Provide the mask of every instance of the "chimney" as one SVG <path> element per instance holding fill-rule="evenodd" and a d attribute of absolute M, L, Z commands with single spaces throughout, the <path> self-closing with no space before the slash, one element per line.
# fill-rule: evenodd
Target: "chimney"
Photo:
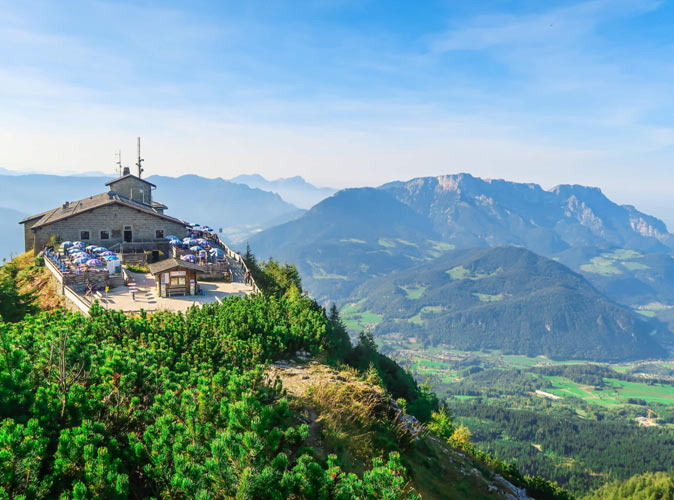
<path fill-rule="evenodd" d="M 62 207 L 64 210 L 68 208 L 69 206 L 69 201 L 65 201 L 62 206 Z"/>
<path fill-rule="evenodd" d="M 130 174 L 130 170 L 129 167 L 125 167 L 124 166 L 122 175 L 125 176 Z"/>

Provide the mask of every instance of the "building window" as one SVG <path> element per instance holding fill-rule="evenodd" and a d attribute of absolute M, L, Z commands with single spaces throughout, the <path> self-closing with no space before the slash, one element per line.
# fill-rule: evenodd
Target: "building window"
<path fill-rule="evenodd" d="M 185 286 L 186 284 L 186 278 L 184 277 L 171 277 L 170 279 L 170 283 L 172 287 L 177 286 Z"/>
<path fill-rule="evenodd" d="M 160 229 L 158 229 L 155 231 L 155 235 L 156 239 L 160 239 L 164 238 L 164 230 Z"/>
<path fill-rule="evenodd" d="M 80 239 L 84 241 L 89 240 L 90 238 L 90 232 L 88 231 L 83 231 L 85 230 L 81 231 L 80 232 Z"/>
<path fill-rule="evenodd" d="M 113 229 L 111 233 L 112 234 L 112 238 L 121 238 L 121 230 L 117 229 L 118 230 Z"/>
<path fill-rule="evenodd" d="M 108 240 L 110 237 L 110 235 L 108 231 L 107 230 L 103 230 L 101 231 L 100 232 L 100 239 L 103 240 Z"/>

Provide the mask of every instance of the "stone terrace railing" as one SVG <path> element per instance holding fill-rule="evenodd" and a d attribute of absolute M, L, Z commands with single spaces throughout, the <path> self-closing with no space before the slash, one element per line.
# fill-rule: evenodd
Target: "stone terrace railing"
<path fill-rule="evenodd" d="M 241 264 L 244 269 L 244 271 L 248 271 L 250 276 L 251 281 L 254 294 L 255 293 L 260 293 L 260 290 L 253 278 L 247 267 L 243 258 L 240 254 L 232 250 L 225 242 L 221 240 L 219 236 L 215 235 L 214 238 L 217 242 L 225 251 L 226 255 L 237 262 Z"/>

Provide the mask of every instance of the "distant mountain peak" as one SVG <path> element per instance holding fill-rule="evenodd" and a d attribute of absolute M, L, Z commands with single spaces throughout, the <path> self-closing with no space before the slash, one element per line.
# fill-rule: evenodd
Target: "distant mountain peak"
<path fill-rule="evenodd" d="M 229 181 L 236 183 L 244 184 L 250 187 L 272 192 L 281 196 L 284 200 L 293 204 L 301 208 L 309 208 L 337 191 L 332 188 L 316 187 L 308 182 L 302 177 L 298 175 L 285 178 L 278 178 L 274 180 L 269 180 L 259 174 L 244 174 L 233 178 Z"/>

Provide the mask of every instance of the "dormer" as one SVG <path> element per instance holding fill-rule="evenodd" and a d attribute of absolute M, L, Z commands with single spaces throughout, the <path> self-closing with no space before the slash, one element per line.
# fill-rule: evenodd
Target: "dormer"
<path fill-rule="evenodd" d="M 130 174 L 129 169 L 125 168 L 122 176 L 106 183 L 106 186 L 109 186 L 110 191 L 137 202 L 152 206 L 152 189 L 156 188 L 155 185 L 145 180 Z"/>

